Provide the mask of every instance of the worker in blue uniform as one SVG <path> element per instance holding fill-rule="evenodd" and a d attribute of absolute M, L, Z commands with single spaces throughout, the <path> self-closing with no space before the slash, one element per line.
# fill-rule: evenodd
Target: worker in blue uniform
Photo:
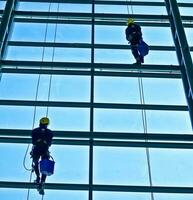
<path fill-rule="evenodd" d="M 140 53 L 138 49 L 138 46 L 141 40 L 142 40 L 142 36 L 141 27 L 135 23 L 134 24 L 134 20 L 131 18 L 129 18 L 127 22 L 127 27 L 125 31 L 127 41 L 128 41 L 131 46 L 131 50 L 134 57 L 136 61 L 137 62 L 133 64 L 139 64 L 144 63 L 144 58 L 141 54 L 140 56 Z"/>
<path fill-rule="evenodd" d="M 32 130 L 31 136 L 32 138 L 32 142 L 33 146 L 32 147 L 32 151 L 30 152 L 33 162 L 32 160 L 32 164 L 33 170 L 34 170 L 36 175 L 36 179 L 35 181 L 38 185 L 38 190 L 41 195 L 44 195 L 44 184 L 46 179 L 46 175 L 44 174 L 40 175 L 42 176 L 40 178 L 39 163 L 39 159 L 49 159 L 50 156 L 49 151 L 49 147 L 51 146 L 52 142 L 53 134 L 51 130 L 46 127 L 49 125 L 49 118 L 45 117 L 44 117 L 40 119 L 39 123 L 39 127 Z"/>

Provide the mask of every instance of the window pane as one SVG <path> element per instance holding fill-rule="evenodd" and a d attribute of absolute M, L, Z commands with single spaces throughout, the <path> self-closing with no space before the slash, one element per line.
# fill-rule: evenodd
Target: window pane
<path fill-rule="evenodd" d="M 21 74 L 3 74 L 1 78 L 0 89 L 0 99 L 4 99 L 23 100 L 33 100 L 35 99 L 37 84 L 38 79 L 38 75 L 34 75 L 26 74 L 25 75 Z"/>
<path fill-rule="evenodd" d="M 167 79 L 151 78 L 153 79 L 147 78 L 143 78 L 143 84 L 145 100 L 145 103 L 149 104 L 153 104 L 178 105 L 187 105 L 181 78 L 180 79 Z"/>
<path fill-rule="evenodd" d="M 85 108 L 61 108 L 57 107 L 59 108 L 49 108 L 49 116 L 51 119 L 52 123 L 50 127 L 55 130 L 75 131 L 88 131 L 89 129 L 89 109 Z"/>
<path fill-rule="evenodd" d="M 149 193 L 140 193 L 124 192 L 120 193 L 122 192 L 94 192 L 94 200 L 118 200 L 116 199 L 122 200 L 126 200 L 130 199 L 135 200 L 150 200 L 151 198 Z"/>
<path fill-rule="evenodd" d="M 2 117 L 0 117 L 0 128 L 5 129 L 31 129 L 32 127 L 32 126 L 34 107 L 20 106 L 0 106 L 0 112 Z"/>
<path fill-rule="evenodd" d="M 153 185 L 166 186 L 180 186 L 187 187 L 185 186 L 191 187 L 193 183 L 192 174 L 193 176 L 193 163 L 191 162 L 193 155 L 193 150 L 185 149 L 187 150 L 181 149 L 150 149 L 150 156 L 152 175 Z"/>
<path fill-rule="evenodd" d="M 89 159 L 88 155 L 89 155 L 88 147 L 82 146 L 71 146 L 51 145 L 53 146 L 49 149 L 51 150 L 51 154 L 56 162 L 55 167 L 55 171 L 53 176 L 48 177 L 48 182 L 57 183 L 65 183 L 88 184 L 89 166 Z"/>
<path fill-rule="evenodd" d="M 83 102 L 89 101 L 90 97 L 90 77 L 80 76 L 71 76 L 67 75 L 69 76 L 54 76 L 52 77 L 51 92 L 50 100 L 53 101 L 79 101 L 77 102 L 85 101 Z"/>
<path fill-rule="evenodd" d="M 116 110 L 104 109 L 95 109 L 94 114 L 94 130 L 97 131 L 116 132 L 143 132 L 142 122 L 142 118 L 141 111 L 139 110 L 122 110 L 114 109 Z"/>
<path fill-rule="evenodd" d="M 46 188 L 44 199 L 47 200 L 60 200 L 64 198 L 64 197 L 70 200 L 87 200 L 88 198 L 88 192 L 84 191 L 70 191 L 52 190 L 47 190 Z M 3 200 L 8 200 L 12 199 L 17 200 L 26 199 L 27 195 L 27 190 L 25 189 L 7 189 L 9 188 L 4 189 L 0 188 L 0 195 Z M 40 197 L 40 196 L 36 189 L 31 189 L 30 191 L 29 198 L 32 199 L 39 199 Z"/>
<path fill-rule="evenodd" d="M 192 134 L 192 130 L 190 122 L 189 114 L 188 112 L 178 111 L 146 111 L 147 115 L 147 124 L 148 132 L 151 133 L 172 133 L 176 134 L 181 133 L 181 134 L 190 133 Z"/>
<path fill-rule="evenodd" d="M 149 185 L 148 172 L 146 154 L 145 149 L 139 148 L 135 148 L 101 147 L 95 147 L 94 150 L 94 184 L 120 185 Z"/>
<path fill-rule="evenodd" d="M 27 149 L 27 145 L 19 144 L 0 144 L 1 160 L 1 170 L 0 177 L 1 181 L 20 181 L 27 182 L 29 181 L 30 173 L 30 172 L 25 170 L 22 163 L 23 163 L 23 161 L 26 149 Z M 31 160 L 29 155 L 28 153 L 26 160 L 26 166 L 30 168 L 29 169 L 31 168 Z M 14 168 L 13 166 L 14 164 Z"/>
<path fill-rule="evenodd" d="M 113 77 L 96 77 L 95 80 L 95 102 L 115 103 L 140 103 L 139 91 L 138 80 L 137 78 L 133 78 Z"/>

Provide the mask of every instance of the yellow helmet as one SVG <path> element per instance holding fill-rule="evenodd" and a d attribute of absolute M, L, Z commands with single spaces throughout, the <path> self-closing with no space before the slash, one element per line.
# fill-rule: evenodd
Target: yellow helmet
<path fill-rule="evenodd" d="M 50 118 L 44 117 L 40 119 L 39 123 L 43 125 L 49 125 L 49 119 Z"/>
<path fill-rule="evenodd" d="M 134 20 L 132 18 L 128 18 L 127 22 L 127 26 L 128 25 L 134 24 Z"/>

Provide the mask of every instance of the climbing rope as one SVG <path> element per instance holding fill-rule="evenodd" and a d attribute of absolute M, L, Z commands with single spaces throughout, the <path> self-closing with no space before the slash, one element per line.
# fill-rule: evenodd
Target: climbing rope
<path fill-rule="evenodd" d="M 50 100 L 51 92 L 51 88 L 53 75 L 52 74 L 50 75 L 49 84 L 48 97 L 47 101 L 49 102 Z M 52 62 L 51 66 L 51 70 L 53 70 L 53 65 L 55 54 L 55 47 L 53 47 L 52 57 L 51 64 Z M 56 42 L 56 38 L 58 26 L 57 22 L 55 26 L 54 39 L 54 44 Z M 49 108 L 49 106 L 47 106 L 46 114 L 46 118 L 48 116 Z M 60 4 L 58 3 L 57 9 L 57 13 L 59 13 Z M 57 17 L 56 19 L 58 19 L 58 14 Z"/>
<path fill-rule="evenodd" d="M 26 162 L 26 158 L 29 150 L 29 148 L 31 144 L 28 144 L 26 151 L 24 156 L 23 163 L 24 168 L 28 171 L 31 171 L 30 175 L 30 179 L 29 182 L 31 183 L 33 171 L 33 168 L 30 168 L 26 167 L 25 162 Z M 41 77 L 41 74 L 39 74 L 38 77 L 36 89 L 35 99 L 35 103 L 37 101 L 39 89 Z M 37 110 L 37 106 L 35 105 L 33 114 L 32 129 L 33 130 L 35 126 L 35 121 Z M 46 23 L 44 39 L 44 43 L 46 43 L 48 30 L 48 22 Z M 43 46 L 41 62 L 42 63 L 43 63 L 45 55 L 45 45 Z M 30 188 L 28 188 L 27 196 L 27 200 L 29 200 L 30 190 Z M 49 4 L 48 12 L 50 13 L 51 9 L 51 1 Z M 40 69 L 42 69 L 42 64 L 40 65 Z M 41 199 L 43 200 L 44 197 L 43 194 Z M 48 17 L 49 19 L 49 16 Z"/>
<path fill-rule="evenodd" d="M 143 85 L 143 80 L 141 76 L 140 75 L 138 78 L 139 91 L 140 95 L 140 103 L 141 105 L 145 105 L 145 99 Z M 147 133 L 147 122 L 146 111 L 147 110 L 143 109 L 141 111 L 143 127 L 144 133 L 146 136 L 145 140 L 146 144 L 148 142 Z M 148 173 L 150 185 L 152 187 L 153 184 L 152 183 L 151 166 L 150 165 L 150 156 L 149 149 L 147 146 L 146 149 L 147 162 L 148 168 Z M 130 3 L 131 13 L 133 16 L 134 12 L 132 4 L 132 0 L 130 0 Z M 152 191 L 151 194 L 151 200 L 154 200 L 154 195 Z M 129 6 L 127 3 L 127 8 L 128 14 L 130 14 L 129 11 Z M 139 74 L 141 75 L 141 69 L 139 69 Z M 128 3 L 128 0 L 125 1 Z"/>

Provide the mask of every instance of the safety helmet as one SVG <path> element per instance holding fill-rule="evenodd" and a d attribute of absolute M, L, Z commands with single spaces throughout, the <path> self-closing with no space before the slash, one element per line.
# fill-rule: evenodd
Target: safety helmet
<path fill-rule="evenodd" d="M 39 122 L 41 123 L 39 124 L 45 125 L 49 125 L 49 118 L 45 117 L 42 117 Z"/>
<path fill-rule="evenodd" d="M 127 22 L 127 26 L 128 25 L 134 24 L 134 20 L 132 18 L 128 18 Z"/>

